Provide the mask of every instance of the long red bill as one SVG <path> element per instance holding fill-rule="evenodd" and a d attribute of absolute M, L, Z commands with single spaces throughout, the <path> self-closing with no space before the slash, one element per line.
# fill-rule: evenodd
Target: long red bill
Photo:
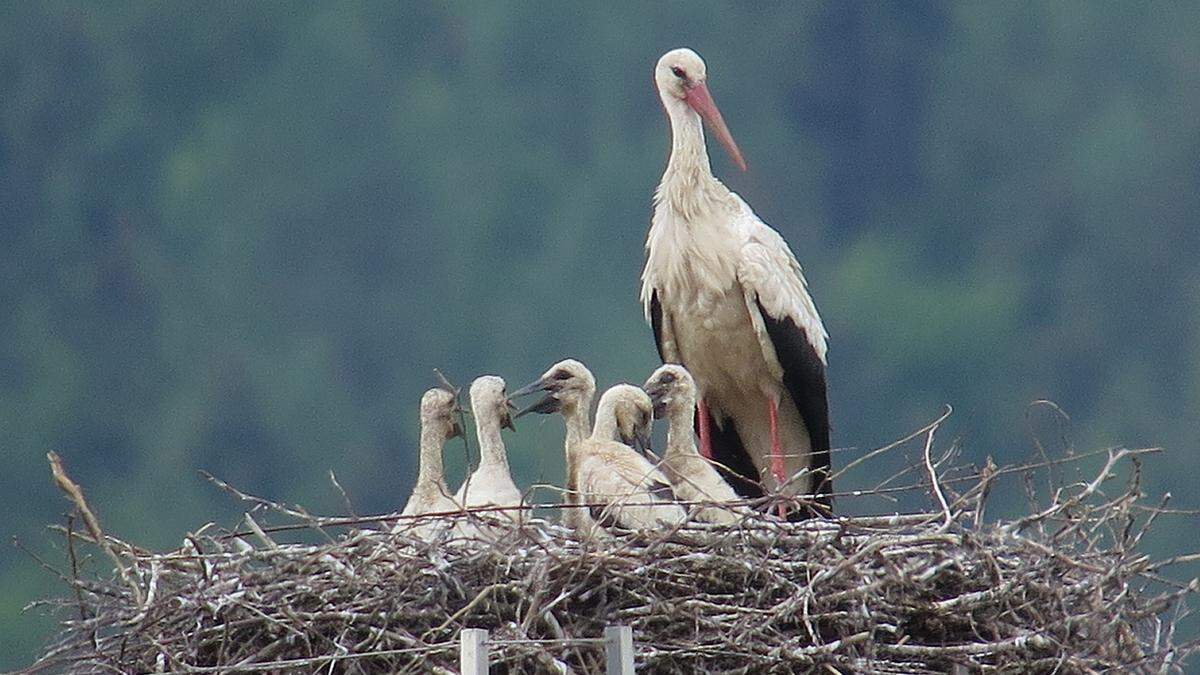
<path fill-rule="evenodd" d="M 726 125 L 720 112 L 712 98 L 706 84 L 702 82 L 691 87 L 684 98 L 685 102 L 705 120 L 713 133 L 724 146 L 734 161 L 742 171 L 747 171 L 747 165 L 738 147 Z"/>

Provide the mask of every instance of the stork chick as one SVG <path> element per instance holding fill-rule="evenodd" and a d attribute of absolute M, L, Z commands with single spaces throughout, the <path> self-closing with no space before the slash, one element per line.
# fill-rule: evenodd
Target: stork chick
<path fill-rule="evenodd" d="M 668 421 L 667 444 L 663 459 L 658 465 L 670 481 L 675 494 L 681 501 L 726 503 L 737 502 L 740 498 L 733 489 L 719 474 L 713 464 L 698 453 L 694 440 L 694 414 L 696 403 L 696 391 L 693 377 L 680 365 L 666 364 L 657 369 L 642 387 L 651 399 L 656 420 L 665 417 Z M 697 514 L 700 519 L 708 522 L 730 524 L 736 523 L 752 511 L 743 506 L 701 506 Z"/>
<path fill-rule="evenodd" d="M 444 476 L 442 449 L 447 440 L 463 434 L 456 418 L 457 407 L 454 393 L 441 388 L 427 390 L 421 399 L 420 418 L 421 425 L 418 474 L 414 488 L 402 512 L 403 516 L 419 516 L 427 514 L 452 512 L 461 509 L 460 505 L 451 498 Z M 406 518 L 399 521 L 392 532 L 405 531 L 419 538 L 428 540 L 434 537 L 441 528 L 436 523 L 416 522 L 422 519 Z"/>
<path fill-rule="evenodd" d="M 622 427 L 635 437 L 648 438 L 654 408 L 647 394 L 639 388 L 628 384 L 617 384 L 602 395 L 597 410 L 595 427 L 591 436 L 576 448 L 576 479 L 582 503 L 590 505 L 584 513 L 587 522 L 583 530 L 594 529 L 594 525 L 632 529 L 650 529 L 682 522 L 686 517 L 686 511 L 679 506 L 666 476 L 635 449 L 612 439 Z"/>
<path fill-rule="evenodd" d="M 568 523 L 583 534 L 596 533 L 603 527 L 642 529 L 680 522 L 687 516 L 677 504 L 665 476 L 634 449 L 615 440 L 621 433 L 646 439 L 652 414 L 652 406 L 646 393 L 631 385 L 618 385 L 605 392 L 598 407 L 595 427 L 587 438 L 579 438 L 578 391 L 582 373 L 573 373 L 570 367 L 560 370 L 558 363 L 542 377 L 521 391 L 546 390 L 546 396 L 523 412 L 553 413 L 561 411 L 568 420 L 568 437 L 565 446 L 569 503 L 589 505 L 586 509 L 569 509 Z M 588 373 L 586 388 L 594 392 L 594 382 Z"/>
<path fill-rule="evenodd" d="M 522 496 L 511 476 L 505 446 L 501 437 L 502 428 L 513 429 L 508 399 L 504 380 L 496 376 L 486 375 L 475 379 L 470 388 L 470 399 L 480 450 L 480 463 L 460 488 L 454 498 L 468 508 L 492 506 L 497 507 L 516 507 L 522 505 Z M 519 519 L 519 511 L 507 510 L 495 514 L 514 520 Z"/>
<path fill-rule="evenodd" d="M 561 413 L 566 429 L 564 448 L 566 459 L 566 491 L 563 501 L 564 505 L 577 503 L 577 487 L 574 482 L 576 467 L 572 464 L 577 455 L 571 450 L 591 434 L 591 407 L 596 388 L 594 376 L 585 365 L 574 359 L 565 359 L 553 365 L 538 379 L 513 393 L 511 398 L 518 398 L 537 392 L 544 392 L 544 397 L 517 413 L 518 418 L 530 413 L 548 414 Z M 568 508 L 564 513 L 564 522 L 573 527 L 577 509 Z"/>

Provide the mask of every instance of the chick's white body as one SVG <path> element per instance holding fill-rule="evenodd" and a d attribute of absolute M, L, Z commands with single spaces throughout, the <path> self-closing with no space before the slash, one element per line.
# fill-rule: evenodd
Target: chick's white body
<path fill-rule="evenodd" d="M 568 464 L 573 466 L 576 473 L 573 481 L 578 491 L 579 503 L 587 505 L 577 517 L 576 527 L 587 534 L 612 526 L 629 529 L 655 529 L 682 522 L 687 515 L 675 501 L 666 476 L 634 449 L 612 439 L 618 427 L 648 424 L 652 413 L 648 397 L 639 389 L 630 385 L 617 385 L 604 393 L 598 407 L 595 427 L 591 436 L 571 449 L 577 455 Z M 622 416 L 637 416 L 635 420 L 623 425 L 621 421 Z"/>
<path fill-rule="evenodd" d="M 470 394 L 472 409 L 480 451 L 480 463 L 456 493 L 455 499 L 467 508 L 486 507 L 519 507 L 522 503 L 522 494 L 511 477 L 505 446 L 501 437 L 501 430 L 508 422 L 508 407 L 504 380 L 495 376 L 482 376 L 472 383 Z M 510 509 L 487 515 L 515 520 L 520 518 L 520 510 Z"/>
<path fill-rule="evenodd" d="M 402 512 L 403 518 L 393 527 L 393 532 L 404 532 L 422 539 L 432 539 L 445 529 L 444 521 L 415 517 L 430 514 L 442 514 L 459 510 L 460 503 L 451 498 L 444 477 L 442 452 L 446 440 L 458 433 L 454 417 L 455 405 L 454 394 L 442 389 L 431 389 L 423 396 L 421 404 L 421 433 L 418 476 L 411 495 Z"/>

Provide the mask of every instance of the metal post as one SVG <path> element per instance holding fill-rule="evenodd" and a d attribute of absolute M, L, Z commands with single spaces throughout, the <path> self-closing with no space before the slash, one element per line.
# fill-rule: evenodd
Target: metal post
<path fill-rule="evenodd" d="M 488 630 L 467 628 L 460 631 L 460 669 L 461 675 L 488 675 L 489 663 L 488 644 L 487 646 Z"/>
<path fill-rule="evenodd" d="M 634 651 L 632 630 L 630 626 L 614 625 L 605 627 L 606 675 L 634 675 Z"/>

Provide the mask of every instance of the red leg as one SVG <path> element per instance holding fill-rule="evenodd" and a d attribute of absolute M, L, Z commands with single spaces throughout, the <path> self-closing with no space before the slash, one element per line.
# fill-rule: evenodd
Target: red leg
<path fill-rule="evenodd" d="M 713 457 L 711 442 L 710 415 L 707 405 L 702 399 L 698 403 L 698 418 L 700 445 L 699 451 L 701 455 L 710 461 Z"/>
<path fill-rule="evenodd" d="M 772 400 L 768 399 L 769 428 L 771 444 L 771 471 L 777 482 L 777 486 L 782 487 L 788 477 L 786 473 L 783 451 L 779 435 L 776 403 Z M 786 509 L 783 503 L 779 503 L 779 517 L 786 517 Z"/>

